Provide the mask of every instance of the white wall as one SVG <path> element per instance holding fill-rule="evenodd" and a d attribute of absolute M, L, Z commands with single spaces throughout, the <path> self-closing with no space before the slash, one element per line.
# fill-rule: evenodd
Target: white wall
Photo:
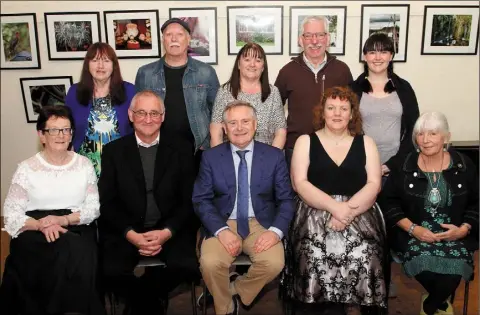
<path fill-rule="evenodd" d="M 361 4 L 381 4 L 377 1 L 280 1 L 259 3 L 254 1 L 102 1 L 1 1 L 1 14 L 14 13 L 36 13 L 42 69 L 36 70 L 15 70 L 1 71 L 1 199 L 2 205 L 12 177 L 18 163 L 36 153 L 38 149 L 38 142 L 34 124 L 27 124 L 20 87 L 19 78 L 30 77 L 72 75 L 74 82 L 78 81 L 82 64 L 81 60 L 65 61 L 49 61 L 45 33 L 44 12 L 93 11 L 100 11 L 102 38 L 105 38 L 103 11 L 112 10 L 120 10 L 159 9 L 160 25 L 169 17 L 169 8 L 217 7 L 218 47 L 218 56 L 219 64 L 214 67 L 222 84 L 228 79 L 235 56 L 228 56 L 227 43 L 227 6 L 242 5 L 284 5 L 284 13 L 283 56 L 274 55 L 268 56 L 270 81 L 274 82 L 280 68 L 290 60 L 289 51 L 289 6 L 347 6 L 346 55 L 337 57 L 349 65 L 354 76 L 358 76 L 364 67 L 358 61 L 359 47 Z M 453 2 L 437 1 L 402 1 L 410 4 L 410 12 L 407 63 L 395 63 L 395 72 L 409 81 L 416 92 L 421 111 L 432 110 L 439 110 L 445 113 L 449 119 L 453 140 L 479 140 L 479 56 L 429 56 L 420 54 L 423 23 L 424 5 L 446 5 Z M 138 68 L 155 59 L 121 59 L 120 63 L 125 81 L 133 82 Z M 478 1 L 455 1 L 455 5 L 478 5 Z M 393 2 L 384 0 L 385 5 Z"/>

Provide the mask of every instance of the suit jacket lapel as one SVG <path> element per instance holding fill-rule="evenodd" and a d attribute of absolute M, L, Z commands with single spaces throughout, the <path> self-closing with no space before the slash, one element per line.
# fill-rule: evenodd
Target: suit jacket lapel
<path fill-rule="evenodd" d="M 233 196 L 233 201 L 235 200 L 236 192 L 236 176 L 232 153 L 230 145 L 231 143 L 227 142 L 221 145 L 225 146 L 221 153 L 221 165 L 224 176 L 225 181 L 228 188 Z"/>
<path fill-rule="evenodd" d="M 137 183 L 141 187 L 144 192 L 145 190 L 145 179 L 143 171 L 142 163 L 136 139 L 135 134 L 132 134 L 125 137 L 129 137 L 125 144 L 124 151 L 124 155 L 129 167 L 131 168 L 134 175 L 134 178 Z"/>
<path fill-rule="evenodd" d="M 251 177 L 250 188 L 250 192 L 252 203 L 253 209 L 256 210 L 256 205 L 255 203 L 256 199 L 254 198 L 255 194 L 254 190 L 256 186 L 256 183 L 260 183 L 263 170 L 264 160 L 264 152 L 261 146 L 257 145 L 256 146 L 257 142 L 255 140 L 254 145 L 252 161 Z"/>

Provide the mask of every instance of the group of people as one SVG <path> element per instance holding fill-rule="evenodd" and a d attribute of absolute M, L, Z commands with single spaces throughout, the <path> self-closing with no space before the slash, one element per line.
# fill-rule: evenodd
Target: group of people
<path fill-rule="evenodd" d="M 447 300 L 462 279 L 469 279 L 473 271 L 473 253 L 478 247 L 478 175 L 473 161 L 449 147 L 450 134 L 445 116 L 435 111 L 421 115 L 412 86 L 393 72 L 394 44 L 386 34 L 372 34 L 364 45 L 365 71 L 354 81 L 347 65 L 328 53 L 328 19 L 312 15 L 304 19 L 298 41 L 304 51 L 281 69 L 273 86 L 269 81 L 266 55 L 260 44 L 248 43 L 238 52 L 230 79 L 221 87 L 213 67 L 187 56 L 191 30 L 185 21 L 173 17 L 161 26 L 164 57 L 138 69 L 134 85 L 123 80 L 115 51 L 106 43 L 96 43 L 87 50 L 79 82 L 68 90 L 65 107 L 43 107 L 38 117 L 37 132 L 44 149 L 18 165 L 4 204 L 5 229 L 12 238 L 0 292 L 0 304 L 7 314 L 103 314 L 102 292 L 111 291 L 126 302 L 126 314 L 166 314 L 169 293 L 179 284 L 202 276 L 212 297 L 216 314 L 238 314 L 239 307 L 251 305 L 264 286 L 280 275 L 284 297 L 296 301 L 306 314 L 361 314 L 365 308 L 387 309 L 391 252 L 401 259 L 406 274 L 417 279 L 429 293 L 423 300 L 421 314 L 447 314 L 451 308 Z M 166 263 L 166 268 L 149 268 L 138 278 L 133 272 L 141 257 L 157 257 Z M 253 263 L 243 275 L 230 273 L 233 261 L 243 251 Z M 289 105 L 286 120 L 283 107 Z"/>

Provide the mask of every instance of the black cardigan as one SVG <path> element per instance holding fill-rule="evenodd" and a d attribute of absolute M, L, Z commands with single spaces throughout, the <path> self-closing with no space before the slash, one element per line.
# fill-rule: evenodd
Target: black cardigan
<path fill-rule="evenodd" d="M 412 141 L 412 134 L 414 125 L 419 116 L 419 108 L 415 93 L 409 83 L 395 74 L 393 74 L 391 79 L 400 100 L 402 106 L 401 129 L 400 146 L 397 154 L 393 156 L 385 163 L 390 170 L 394 167 L 394 164 L 400 164 L 405 156 L 414 149 Z M 366 78 L 368 74 L 363 72 L 355 81 L 350 84 L 350 88 L 356 93 L 360 102 L 363 92 L 368 93 L 369 84 Z"/>
<path fill-rule="evenodd" d="M 428 184 L 428 180 L 425 174 L 418 166 L 419 153 L 412 151 L 404 160 L 403 164 L 393 168 L 377 200 L 385 218 L 391 246 L 397 250 L 404 251 L 409 240 L 408 233 L 396 226 L 397 222 L 404 218 L 409 218 L 413 223 L 420 224 L 429 215 L 424 209 L 425 197 Z M 452 195 L 452 203 L 444 209 L 449 215 L 453 224 L 459 226 L 463 223 L 469 223 L 472 227 L 470 234 L 463 240 L 467 249 L 475 251 L 478 247 L 479 217 L 479 181 L 476 167 L 468 157 L 450 148 L 449 152 L 452 162 L 452 167 L 442 172 Z"/>

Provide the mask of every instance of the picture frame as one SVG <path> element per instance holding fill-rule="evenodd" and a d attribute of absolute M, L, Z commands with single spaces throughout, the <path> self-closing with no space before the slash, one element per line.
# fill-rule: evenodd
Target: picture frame
<path fill-rule="evenodd" d="M 479 35 L 479 6 L 425 6 L 424 15 L 421 54 L 424 55 L 477 55 Z"/>
<path fill-rule="evenodd" d="M 169 18 L 179 18 L 185 21 L 189 25 L 191 32 L 191 37 L 188 54 L 193 58 L 212 65 L 218 65 L 218 49 L 217 40 L 218 36 L 217 29 L 217 7 L 203 7 L 201 8 L 170 8 L 169 13 Z"/>
<path fill-rule="evenodd" d="M 42 106 L 52 105 L 56 106 L 65 105 L 65 98 L 69 88 L 73 85 L 73 81 L 72 76 L 53 76 L 51 77 L 40 77 L 20 78 L 20 82 L 27 123 L 35 123 L 38 119 L 38 111 Z"/>
<path fill-rule="evenodd" d="M 161 54 L 159 23 L 159 14 L 158 10 L 123 10 L 119 11 L 104 11 L 104 18 L 106 37 L 106 41 L 115 51 L 119 59 L 159 58 Z"/>
<path fill-rule="evenodd" d="M 364 62 L 363 48 L 364 44 L 370 35 L 374 33 L 381 32 L 386 34 L 393 40 L 395 53 L 393 60 L 393 62 L 406 62 L 407 60 L 408 37 L 409 29 L 409 20 L 410 4 L 363 4 L 361 10 L 361 23 L 359 57 L 359 62 Z"/>
<path fill-rule="evenodd" d="M 298 39 L 302 30 L 302 23 L 305 18 L 309 16 L 321 16 L 326 17 L 329 21 L 329 29 L 328 31 L 330 38 L 328 45 L 328 52 L 333 55 L 345 55 L 346 20 L 347 6 L 290 6 L 290 27 L 289 52 L 290 56 L 295 56 L 303 51 L 298 42 Z"/>
<path fill-rule="evenodd" d="M 19 14 L 0 14 L 0 34 L 1 38 L 0 43 L 0 70 L 6 70 L 33 69 L 41 69 L 41 63 L 39 51 L 37 23 L 35 13 L 23 13 Z"/>
<path fill-rule="evenodd" d="M 283 55 L 283 6 L 227 6 L 227 31 L 228 55 L 236 55 L 243 46 L 248 41 L 254 42 L 262 46 L 266 55 Z"/>
<path fill-rule="evenodd" d="M 101 41 L 100 26 L 100 17 L 99 12 L 44 12 L 48 52 L 49 60 L 83 60 L 88 49 L 92 44 Z"/>

